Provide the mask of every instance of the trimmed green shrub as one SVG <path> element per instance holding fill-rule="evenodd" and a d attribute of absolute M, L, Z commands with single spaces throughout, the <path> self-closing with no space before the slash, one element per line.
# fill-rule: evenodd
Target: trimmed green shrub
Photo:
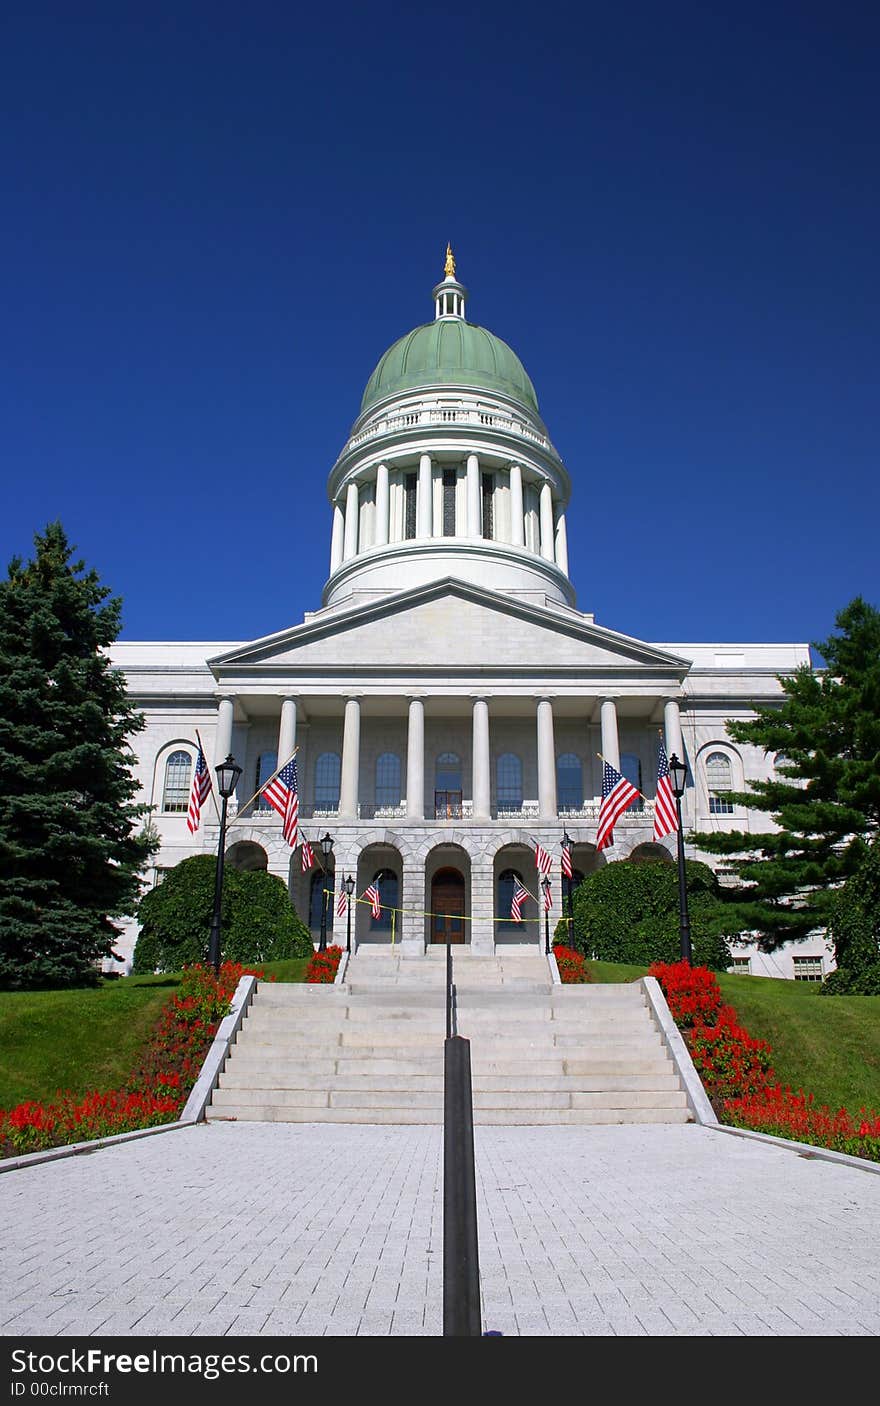
<path fill-rule="evenodd" d="M 141 929 L 134 953 L 133 972 L 137 974 L 179 970 L 186 964 L 206 960 L 213 907 L 215 859 L 207 854 L 186 859 L 169 871 L 163 882 L 143 897 L 137 910 Z M 225 874 L 221 923 L 221 946 L 223 959 L 247 964 L 310 956 L 314 950 L 310 934 L 293 909 L 283 880 L 264 871 L 241 872 L 227 867 Z"/>
<path fill-rule="evenodd" d="M 880 841 L 876 840 L 866 849 L 858 869 L 842 886 L 833 904 L 828 932 L 834 942 L 837 970 L 828 977 L 822 986 L 822 995 L 880 995 Z"/>
<path fill-rule="evenodd" d="M 574 946 L 586 956 L 603 961 L 641 965 L 676 962 L 680 955 L 678 867 L 661 862 L 630 863 L 617 860 L 587 876 L 574 893 Z M 742 926 L 735 907 L 726 901 L 712 869 L 698 861 L 686 861 L 690 923 L 694 963 L 725 971 L 732 959 L 726 938 L 737 936 Z"/>

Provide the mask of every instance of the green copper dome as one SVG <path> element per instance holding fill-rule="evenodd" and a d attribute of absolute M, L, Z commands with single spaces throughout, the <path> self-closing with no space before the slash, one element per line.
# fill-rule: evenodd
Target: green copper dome
<path fill-rule="evenodd" d="M 380 360 L 366 386 L 361 407 L 362 413 L 375 403 L 391 394 L 425 386 L 446 385 L 473 387 L 501 393 L 518 401 L 537 415 L 538 411 L 537 397 L 531 381 L 518 357 L 505 342 L 484 328 L 457 317 L 444 317 L 413 330 L 394 343 Z"/>

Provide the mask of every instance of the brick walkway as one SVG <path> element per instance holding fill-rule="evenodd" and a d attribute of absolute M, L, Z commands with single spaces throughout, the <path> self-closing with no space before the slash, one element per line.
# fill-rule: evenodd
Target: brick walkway
<path fill-rule="evenodd" d="M 116 1334 L 434 1334 L 440 1331 L 442 1276 L 441 1132 L 437 1127 L 227 1124 L 175 1132 L 0 1177 L 0 1211 L 4 1227 L 2 1332 L 5 1336 Z M 875 1335 L 880 1333 L 880 1178 L 696 1127 L 478 1128 L 479 1220 L 486 1327 L 521 1335 Z"/>

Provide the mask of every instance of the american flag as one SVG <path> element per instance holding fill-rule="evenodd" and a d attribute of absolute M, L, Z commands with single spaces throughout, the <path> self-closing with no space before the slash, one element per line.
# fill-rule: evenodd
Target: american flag
<path fill-rule="evenodd" d="M 308 840 L 304 838 L 302 842 L 301 851 L 301 871 L 305 872 L 314 866 L 314 854 L 311 846 Z"/>
<path fill-rule="evenodd" d="M 195 834 L 199 827 L 201 809 L 212 789 L 212 781 L 202 748 L 199 746 L 195 767 L 187 815 L 187 826 L 191 834 Z"/>
<path fill-rule="evenodd" d="M 640 792 L 615 768 L 605 761 L 603 771 L 602 796 L 599 815 L 596 848 L 603 849 L 613 843 L 613 828 L 618 819 L 631 804 L 639 798 Z"/>
<path fill-rule="evenodd" d="M 344 916 L 347 910 L 348 902 L 347 893 L 343 885 L 338 895 L 336 905 L 336 916 L 340 917 Z"/>
<path fill-rule="evenodd" d="M 535 841 L 535 856 L 536 866 L 539 872 L 542 876 L 547 875 L 552 871 L 552 856 L 539 842 Z"/>
<path fill-rule="evenodd" d="M 678 830 L 677 812 L 665 746 L 661 737 L 659 749 L 653 838 L 656 842 L 665 836 Z"/>
<path fill-rule="evenodd" d="M 549 912 L 552 908 L 552 886 L 548 884 L 549 885 L 542 885 L 544 897 L 543 905 L 545 912 Z"/>
<path fill-rule="evenodd" d="M 573 877 L 573 870 L 570 845 L 563 842 L 562 849 L 561 869 L 563 875 L 570 879 Z"/>
<path fill-rule="evenodd" d="M 283 818 L 283 836 L 293 850 L 297 845 L 298 827 L 298 785 L 295 758 L 291 759 L 262 789 L 262 794 L 269 803 Z"/>
<path fill-rule="evenodd" d="M 371 905 L 371 915 L 374 920 L 378 920 L 381 916 L 381 909 L 379 889 L 377 884 L 373 883 L 364 891 L 363 898 L 367 899 Z"/>
<path fill-rule="evenodd" d="M 510 916 L 513 921 L 518 922 L 522 921 L 522 907 L 524 903 L 530 896 L 528 890 L 518 881 L 516 881 L 513 892 Z"/>

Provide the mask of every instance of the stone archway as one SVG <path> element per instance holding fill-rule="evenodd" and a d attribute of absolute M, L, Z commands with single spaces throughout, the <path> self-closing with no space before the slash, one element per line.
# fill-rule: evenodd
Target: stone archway
<path fill-rule="evenodd" d="M 458 868 L 448 866 L 436 871 L 431 882 L 429 910 L 432 914 L 430 928 L 432 943 L 462 944 L 465 940 L 465 906 L 466 886 L 464 876 Z"/>
<path fill-rule="evenodd" d="M 379 889 L 379 917 L 374 917 L 369 903 L 359 902 L 354 903 L 353 935 L 358 945 L 367 944 L 395 944 L 401 940 L 402 932 L 401 918 L 403 883 L 403 862 L 399 849 L 385 841 L 366 845 L 358 856 L 357 869 L 356 898 L 360 898 L 368 887 L 374 885 Z"/>
<path fill-rule="evenodd" d="M 266 871 L 268 867 L 268 856 L 266 850 L 258 843 L 248 840 L 241 840 L 232 844 L 225 852 L 225 863 L 231 868 L 240 872 Z"/>
<path fill-rule="evenodd" d="M 469 854 L 458 844 L 447 842 L 436 846 L 426 854 L 424 869 L 424 933 L 426 945 L 445 943 L 448 930 L 450 942 L 469 945 L 471 941 L 471 863 Z"/>
<path fill-rule="evenodd" d="M 673 865 L 675 861 L 669 850 L 662 844 L 655 842 L 646 842 L 636 846 L 627 857 L 627 861 L 631 863 L 640 863 L 659 862 Z"/>
<path fill-rule="evenodd" d="M 495 853 L 493 867 L 492 911 L 496 946 L 533 945 L 541 940 L 542 933 L 539 909 L 536 901 L 537 889 L 534 850 L 521 841 L 504 844 Z M 522 884 L 532 896 L 523 902 L 519 922 L 511 916 L 511 905 L 516 883 Z"/>

